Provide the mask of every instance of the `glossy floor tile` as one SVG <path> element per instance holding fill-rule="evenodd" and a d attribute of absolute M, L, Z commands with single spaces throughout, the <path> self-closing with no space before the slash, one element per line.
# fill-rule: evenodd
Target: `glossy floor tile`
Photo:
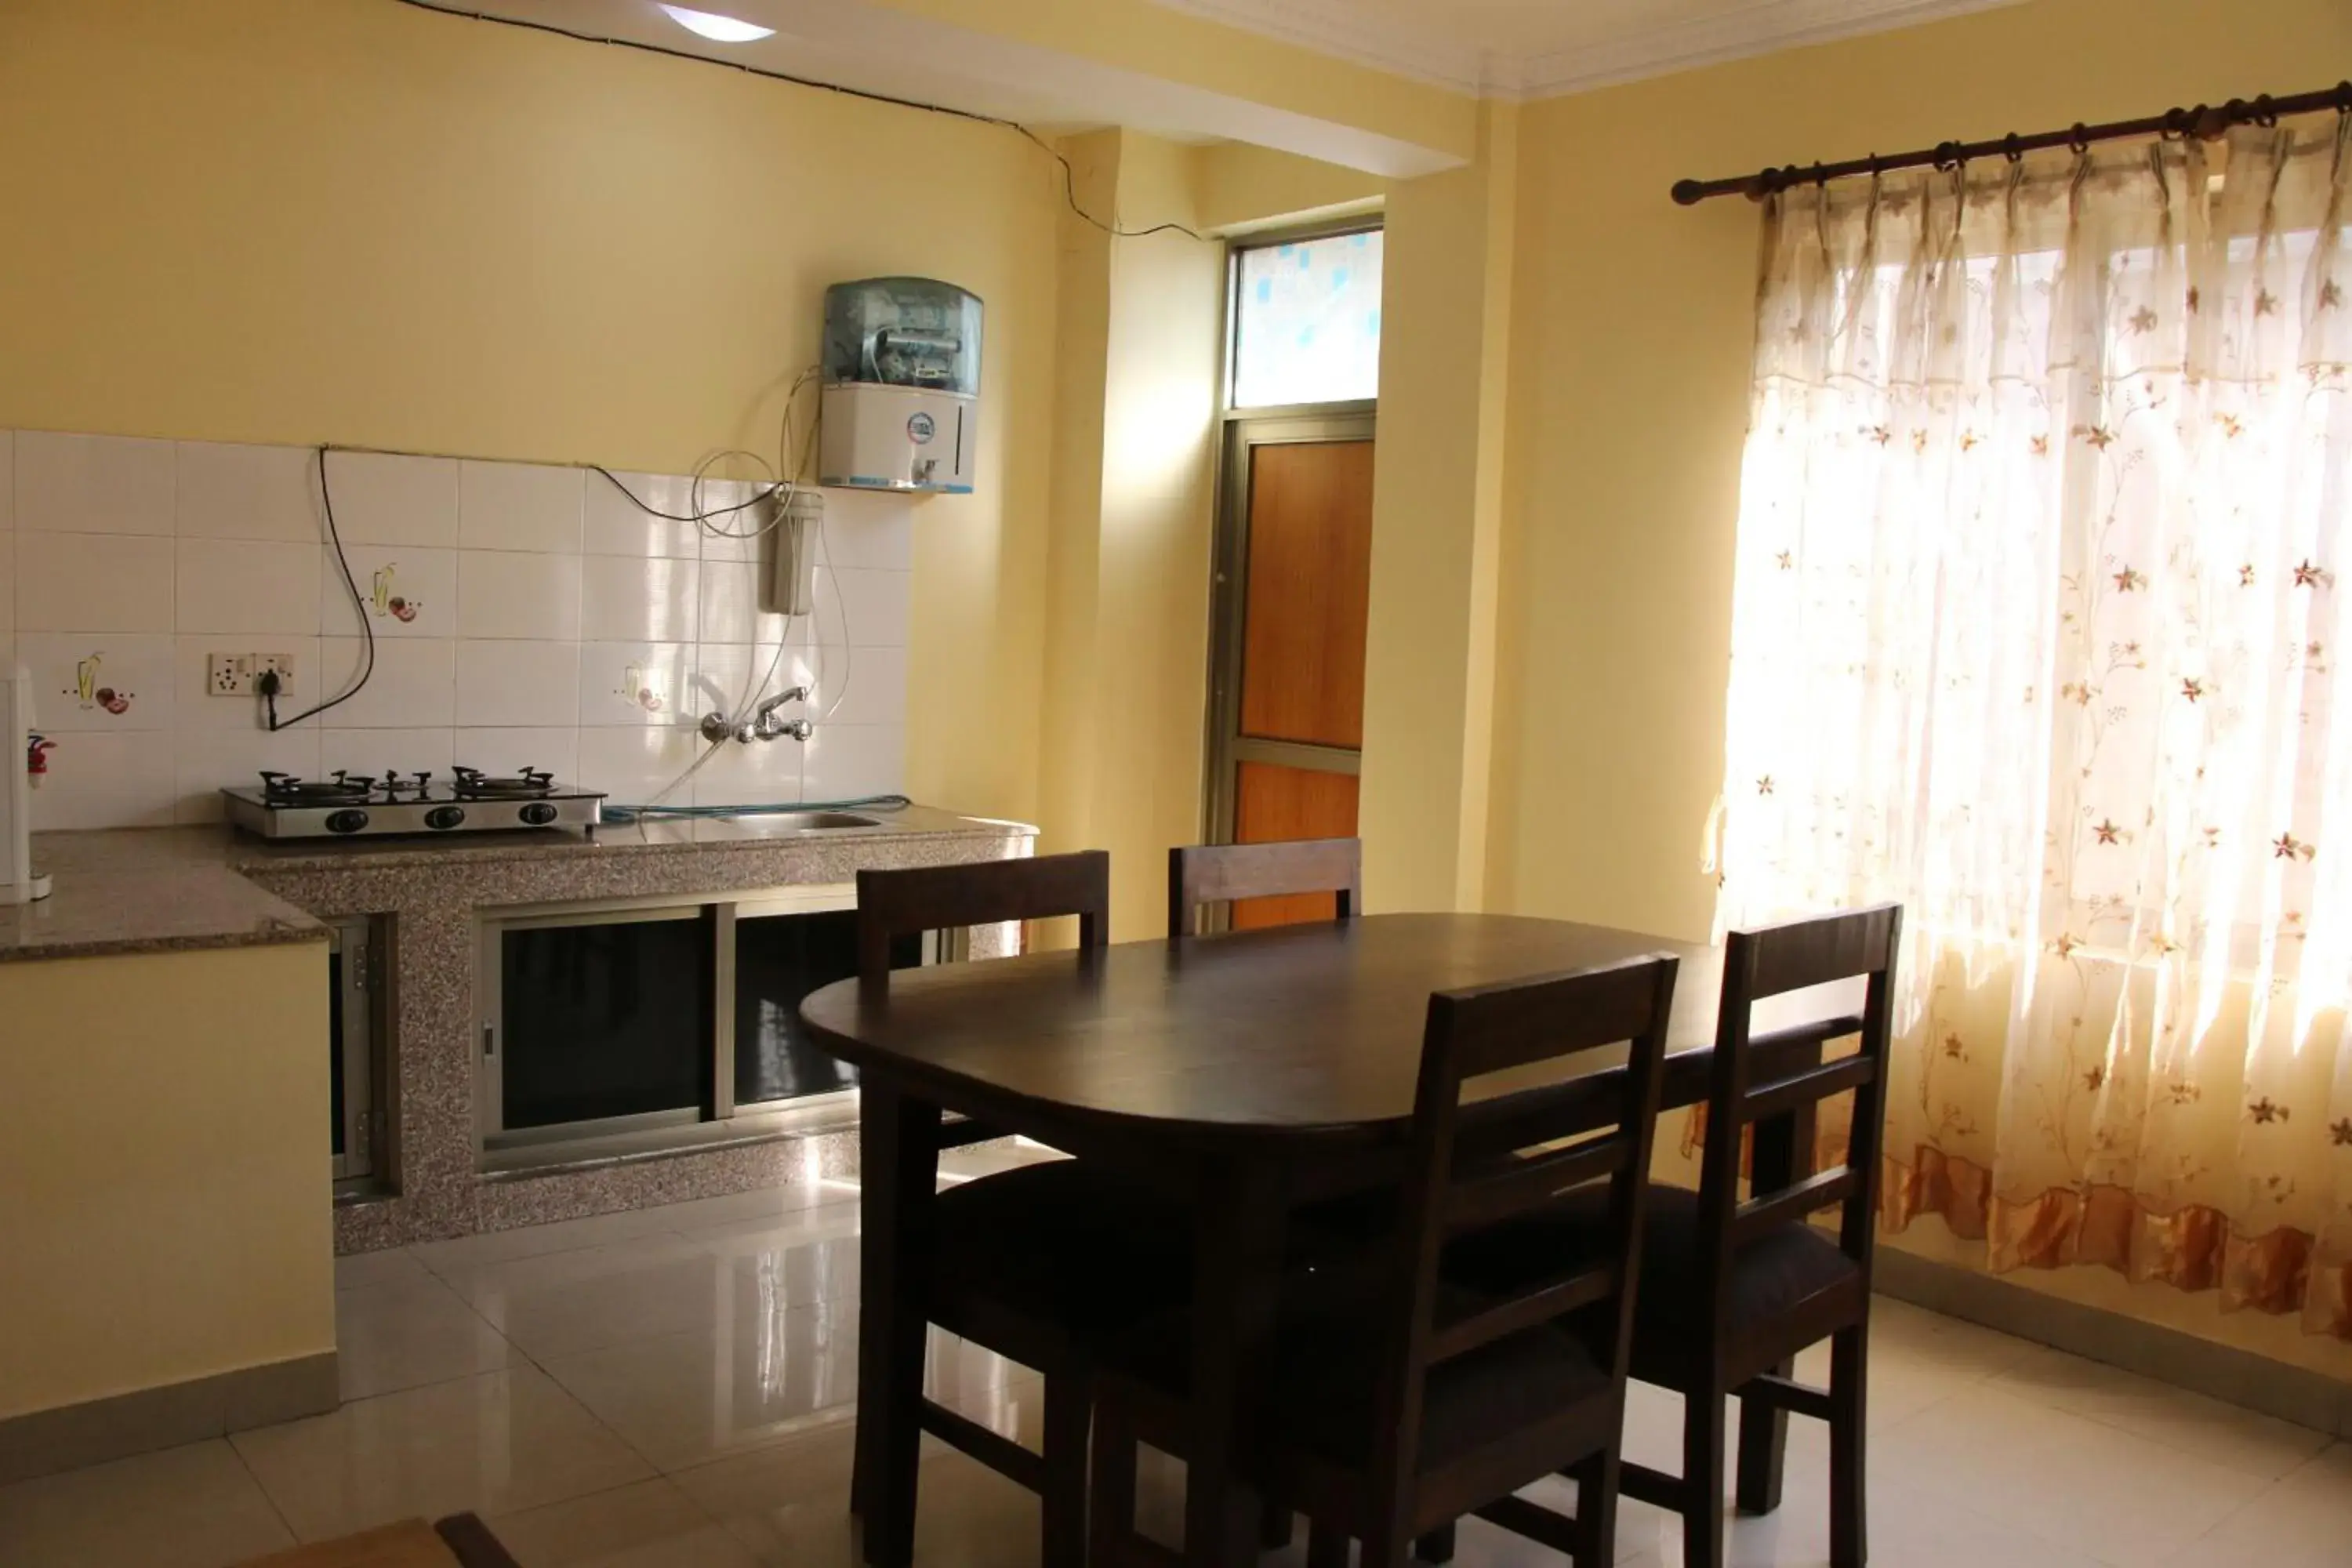
<path fill-rule="evenodd" d="M 12 1568 L 213 1568 L 291 1545 L 296 1538 L 228 1443 L 214 1440 L 0 1488 L 0 1561 Z"/>
<path fill-rule="evenodd" d="M 856 1527 L 845 1512 L 856 1382 L 857 1215 L 853 1184 L 821 1184 L 466 1238 L 338 1260 L 338 1316 L 345 1405 L 332 1415 L 0 1489 L 0 1564 L 7 1568 L 220 1568 L 297 1541 L 326 1538 L 395 1519 L 472 1509 L 487 1517 L 526 1568 L 860 1567 Z M 1885 1298 L 1873 1313 L 1870 1557 L 1876 1568 L 2251 1568 L 2352 1565 L 2352 1445 Z M 1035 1500 L 962 1455 L 927 1439 L 919 1485 L 918 1568 L 1025 1568 L 1038 1560 Z M 1819 1423 L 1790 1421 L 1785 1504 L 1773 1516 L 1729 1521 L 1731 1568 L 1814 1568 L 1827 1562 L 1826 1436 Z M 929 1392 L 994 1430 L 1035 1447 L 1042 1421 L 1043 1381 L 981 1347 L 933 1333 Z M 1670 1470 L 1679 1468 L 1680 1398 L 1636 1384 L 1628 1400 L 1627 1457 Z M 1682 1561 L 1678 1521 L 1630 1501 L 1622 1506 L 1617 1560 L 1630 1568 L 1673 1568 Z M 1473 1520 L 1460 1529 L 1460 1568 L 1554 1568 L 1560 1559 L 1532 1543 Z M 1181 1521 L 1181 1465 L 1147 1453 L 1138 1511 L 1146 1532 L 1172 1544 Z M 943 1159 L 943 1181 L 970 1180 L 1045 1152 L 976 1148 Z M 1265 1568 L 1304 1568 L 1304 1529 Z M 1529 1491 L 1566 1503 L 1573 1485 L 1551 1480 Z M 1823 1376 L 1824 1352 L 1801 1360 L 1801 1376 Z"/>

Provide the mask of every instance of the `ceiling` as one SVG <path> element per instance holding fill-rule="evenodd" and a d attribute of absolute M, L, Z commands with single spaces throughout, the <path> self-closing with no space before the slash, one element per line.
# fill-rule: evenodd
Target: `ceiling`
<path fill-rule="evenodd" d="M 1159 4 L 1421 80 L 1487 96 L 1511 99 L 1549 97 L 1810 43 L 2011 4 L 2017 0 L 1153 0 Z"/>
<path fill-rule="evenodd" d="M 1460 159 L 1385 135 L 984 32 L 926 18 L 874 0 L 694 0 L 694 6 L 772 28 L 772 36 L 743 43 L 710 42 L 673 23 L 653 0 L 404 0 L 408 4 L 451 14 L 454 26 L 473 18 L 517 22 L 583 39 L 633 43 L 862 92 L 1057 130 L 1118 125 L 1179 141 L 1241 140 L 1394 178 L 1411 178 L 1455 165 Z"/>

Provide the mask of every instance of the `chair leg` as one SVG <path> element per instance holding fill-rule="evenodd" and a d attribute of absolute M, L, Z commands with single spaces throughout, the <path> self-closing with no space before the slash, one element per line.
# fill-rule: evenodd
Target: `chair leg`
<path fill-rule="evenodd" d="M 1084 1568 L 1087 1562 L 1087 1465 L 1088 1429 L 1092 1403 L 1091 1380 L 1066 1373 L 1048 1375 L 1045 1381 L 1044 1462 L 1042 1568 Z"/>
<path fill-rule="evenodd" d="M 1787 1412 L 1766 1406 L 1761 1401 L 1742 1397 L 1739 1405 L 1735 1484 L 1737 1505 L 1744 1514 L 1768 1514 L 1780 1508 L 1782 1500 Z M 1770 1370 L 1784 1379 L 1793 1373 L 1793 1362 L 1784 1362 Z"/>
<path fill-rule="evenodd" d="M 1866 1489 L 1865 1482 L 1867 1324 L 1843 1331 L 1832 1337 L 1831 1382 L 1830 1554 L 1832 1568 L 1864 1568 L 1866 1557 Z"/>
<path fill-rule="evenodd" d="M 1414 1542 L 1413 1556 L 1423 1563 L 1444 1564 L 1452 1562 L 1456 1552 L 1456 1526 L 1451 1522 L 1421 1535 Z"/>
<path fill-rule="evenodd" d="M 1358 1568 L 1405 1568 L 1411 1545 L 1409 1538 L 1388 1523 L 1375 1521 L 1361 1539 Z"/>
<path fill-rule="evenodd" d="M 1614 1562 L 1616 1517 L 1620 1479 L 1620 1459 L 1618 1448 L 1613 1445 L 1579 1463 L 1568 1471 L 1577 1482 L 1577 1496 L 1572 1534 L 1574 1542 L 1571 1557 L 1573 1568 L 1608 1568 Z"/>
<path fill-rule="evenodd" d="M 1725 1553 L 1724 1497 L 1725 1493 L 1727 1399 L 1719 1388 L 1685 1394 L 1683 1474 L 1684 1568 L 1722 1568 Z"/>
<path fill-rule="evenodd" d="M 1115 1398 L 1097 1400 L 1093 1415 L 1091 1483 L 1086 1521 L 1090 1548 L 1086 1560 L 1097 1568 L 1111 1568 L 1125 1557 L 1128 1539 L 1134 1532 L 1138 1467 L 1138 1441 L 1129 1410 Z M 1048 1431 L 1052 1428 L 1050 1384 L 1048 1391 Z"/>
<path fill-rule="evenodd" d="M 1307 1568 L 1349 1568 L 1350 1538 L 1346 1532 L 1322 1521 L 1310 1519 L 1308 1534 Z"/>

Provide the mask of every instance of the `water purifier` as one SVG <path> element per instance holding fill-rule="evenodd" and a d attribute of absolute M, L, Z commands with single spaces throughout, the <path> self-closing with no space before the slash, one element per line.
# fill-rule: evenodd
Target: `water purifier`
<path fill-rule="evenodd" d="M 965 289 L 929 279 L 883 278 L 837 284 L 826 292 L 819 479 L 824 485 L 919 492 L 968 493 L 972 489 L 978 433 L 982 300 Z"/>

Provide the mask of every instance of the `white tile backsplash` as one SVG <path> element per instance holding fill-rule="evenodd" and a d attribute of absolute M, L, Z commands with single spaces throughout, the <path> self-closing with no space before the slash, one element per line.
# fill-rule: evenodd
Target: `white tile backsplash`
<path fill-rule="evenodd" d="M 19 528 L 67 532 L 170 536 L 173 531 L 174 452 L 173 442 L 40 431 L 19 431 L 15 441 L 15 507 Z"/>
<path fill-rule="evenodd" d="M 678 794 L 692 790 L 694 805 L 708 805 L 790 803 L 803 799 L 803 755 L 809 747 L 787 735 L 772 741 L 727 744 Z"/>
<path fill-rule="evenodd" d="M 569 720 L 575 729 L 579 706 L 580 646 L 571 641 L 501 639 L 460 641 L 457 644 L 455 721 L 458 727 L 528 727 L 535 721 Z"/>
<path fill-rule="evenodd" d="M 814 640 L 805 617 L 794 618 L 787 637 L 785 616 L 759 608 L 767 599 L 765 570 L 756 563 L 705 558 L 700 570 L 700 603 L 697 637 L 705 645 L 749 644 L 757 641 L 772 647 L 780 639 L 802 642 Z M 821 605 L 828 593 L 820 573 L 816 596 Z"/>
<path fill-rule="evenodd" d="M 461 551 L 458 572 L 458 634 L 464 637 L 575 640 L 580 635 L 582 558 L 576 555 L 488 550 Z"/>
<path fill-rule="evenodd" d="M 328 636 L 360 636 L 362 609 L 377 638 L 451 637 L 457 633 L 458 550 L 429 547 L 353 543 L 342 552 L 352 574 L 348 583 L 332 550 L 322 552 L 318 589 L 321 631 Z M 352 590 L 358 590 L 360 605 L 353 604 Z"/>
<path fill-rule="evenodd" d="M 904 727 L 890 725 L 858 726 L 833 723 L 820 726 L 806 745 L 803 799 L 834 802 L 898 791 L 904 786 Z"/>
<path fill-rule="evenodd" d="M 810 651 L 808 679 L 815 694 L 812 717 L 825 716 L 833 723 L 853 725 L 898 725 L 905 722 L 908 668 L 907 651 L 902 647 L 863 647 L 853 649 L 837 646 L 824 646 Z"/>
<path fill-rule="evenodd" d="M 576 782 L 585 788 L 604 791 L 619 804 L 643 804 L 690 768 L 704 747 L 696 732 L 683 728 L 626 727 L 583 728 L 579 732 Z M 664 804 L 691 804 L 691 782 Z"/>
<path fill-rule="evenodd" d="M 176 531 L 180 537 L 283 541 L 316 544 L 322 537 L 321 513 L 317 500 L 316 454 L 310 448 L 183 441 L 176 446 Z"/>
<path fill-rule="evenodd" d="M 317 636 L 320 630 L 319 584 L 322 549 L 317 543 L 184 538 L 176 550 L 176 630 L 184 632 L 223 632 L 256 635 Z"/>
<path fill-rule="evenodd" d="M 460 464 L 458 543 L 465 548 L 575 553 L 581 550 L 584 472 L 583 468 L 467 460 Z"/>
<path fill-rule="evenodd" d="M 85 535 L 19 529 L 16 532 L 16 630 L 168 632 L 174 629 L 174 543 L 171 539 L 110 535 Z"/>
<path fill-rule="evenodd" d="M 328 457 L 327 477 L 337 531 L 346 545 L 365 542 L 453 547 L 458 543 L 458 463 L 456 459 L 366 452 L 332 451 Z"/>
<path fill-rule="evenodd" d="M 33 633 L 17 638 L 16 658 L 31 672 L 37 726 L 48 734 L 173 730 L 175 689 L 173 638 L 152 634 Z"/>
<path fill-rule="evenodd" d="M 398 772 L 405 777 L 429 771 L 438 782 L 450 778 L 455 732 L 446 725 L 420 729 L 344 729 L 330 724 L 320 731 L 321 773 L 330 775 L 338 769 L 378 778 L 389 772 Z M 341 714 L 338 709 L 325 717 L 331 721 Z"/>
<path fill-rule="evenodd" d="M 281 731 L 183 730 L 174 738 L 176 785 L 173 819 L 184 824 L 218 821 L 224 813 L 218 793 L 224 787 L 255 785 L 262 770 L 310 777 L 322 774 L 321 733 L 309 723 Z"/>
<path fill-rule="evenodd" d="M 614 475 L 629 491 L 625 496 L 604 476 L 591 472 L 585 478 L 583 550 L 588 554 L 698 559 L 698 527 L 692 520 L 690 479 L 631 472 Z M 642 506 L 629 499 L 631 495 L 646 503 Z"/>
<path fill-rule="evenodd" d="M 549 772 L 566 780 L 577 772 L 579 730 L 575 728 L 536 727 L 472 728 L 461 726 L 454 731 L 454 763 L 495 774 L 509 774 L 529 767 Z"/>
<path fill-rule="evenodd" d="M 168 826 L 173 820 L 175 754 L 182 736 L 173 731 L 127 731 L 117 733 L 79 733 L 58 736 L 48 756 L 48 770 L 33 793 L 33 818 L 37 829 Z"/>
<path fill-rule="evenodd" d="M 612 641 L 689 641 L 697 636 L 700 563 L 690 560 L 587 555 L 581 563 L 580 634 L 584 639 Z"/>
<path fill-rule="evenodd" d="M 341 729 L 446 729 L 456 722 L 456 641 L 448 638 L 380 638 L 374 646 L 373 668 L 364 685 L 347 700 L 320 716 L 321 726 Z M 320 662 L 330 696 L 348 691 L 367 665 L 367 644 L 356 637 L 321 638 Z"/>
<path fill-rule="evenodd" d="M 300 714 L 316 703 L 322 672 L 319 641 L 313 638 L 273 637 L 268 648 L 254 647 L 252 637 L 237 634 L 184 634 L 174 638 L 175 697 L 173 718 L 174 728 L 253 731 L 263 725 L 266 708 L 258 695 L 215 696 L 210 689 L 210 662 L 215 652 L 232 657 L 264 652 L 290 655 L 295 661 L 291 678 L 278 696 L 277 710 L 282 721 Z"/>
<path fill-rule="evenodd" d="M 794 705 L 820 723 L 816 741 L 727 748 L 672 801 L 749 805 L 899 788 L 904 744 L 906 606 L 915 508 L 903 499 L 827 491 L 828 516 L 815 617 L 786 619 L 757 609 L 767 586 L 762 543 L 650 515 L 590 470 L 338 450 L 326 458 L 334 516 L 377 642 L 375 672 L 356 697 L 281 732 L 267 731 L 258 699 L 210 694 L 211 656 L 283 652 L 296 662 L 278 710 L 289 717 L 348 689 L 364 658 L 360 617 L 327 541 L 315 448 L 0 431 L 0 661 L 13 654 L 36 668 L 39 716 L 59 744 L 34 811 L 45 829 L 213 820 L 218 786 L 247 782 L 262 767 L 299 773 L 541 766 L 632 801 L 655 794 L 703 754 L 694 725 L 708 708 L 729 708 L 775 662 L 771 688 L 848 683 L 839 713 Z M 652 507 L 683 516 L 696 504 L 688 478 L 629 473 L 621 479 Z M 700 504 L 713 512 L 758 494 L 759 485 L 709 480 Z M 715 528 L 753 534 L 768 519 L 765 504 L 715 517 Z"/>
<path fill-rule="evenodd" d="M 587 642 L 580 645 L 579 722 L 583 728 L 620 725 L 638 727 L 691 725 L 698 716 L 691 684 L 695 653 L 692 644 L 677 642 Z"/>
<path fill-rule="evenodd" d="M 824 517 L 820 545 L 819 561 L 835 567 L 908 571 L 912 567 L 914 510 L 919 503 L 905 495 L 840 489 L 824 491 Z"/>

